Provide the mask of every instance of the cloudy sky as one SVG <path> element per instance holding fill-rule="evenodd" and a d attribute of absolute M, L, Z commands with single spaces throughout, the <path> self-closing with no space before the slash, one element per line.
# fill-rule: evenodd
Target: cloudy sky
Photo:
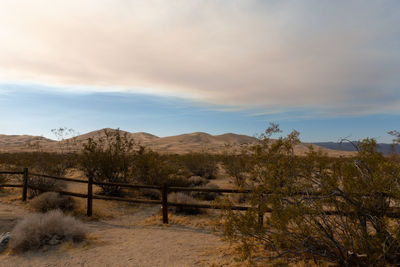
<path fill-rule="evenodd" d="M 117 127 L 131 131 L 146 131 L 161 136 L 197 131 L 213 133 L 235 132 L 252 135 L 263 131 L 270 122 L 278 122 L 286 132 L 296 128 L 304 141 L 337 141 L 340 137 L 361 138 L 368 136 L 390 143 L 389 130 L 400 129 L 400 1 L 337 0 L 293 1 L 274 0 L 256 1 L 167 0 L 163 1 L 103 0 L 68 1 L 52 0 L 0 0 L 0 134 L 37 134 L 51 137 L 50 129 L 65 126 L 82 133 L 106 127 Z"/>

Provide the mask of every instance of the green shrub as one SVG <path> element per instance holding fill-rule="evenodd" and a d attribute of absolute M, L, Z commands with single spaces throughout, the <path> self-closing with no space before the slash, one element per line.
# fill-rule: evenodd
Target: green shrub
<path fill-rule="evenodd" d="M 164 157 L 157 153 L 147 149 L 142 146 L 136 154 L 133 165 L 132 175 L 137 183 L 149 185 L 161 185 L 165 182 L 173 182 L 174 178 L 172 175 L 177 172 L 173 165 L 171 166 L 168 161 Z"/>
<path fill-rule="evenodd" d="M 223 164 L 228 175 L 232 177 L 234 183 L 237 187 L 241 187 L 246 183 L 246 179 L 250 170 L 251 170 L 251 159 L 249 155 L 244 151 L 239 155 L 226 155 L 223 159 Z"/>
<path fill-rule="evenodd" d="M 254 264 L 258 261 L 268 261 L 272 258 L 287 256 L 296 257 L 310 257 L 317 261 L 321 260 L 334 262 L 343 266 L 383 266 L 400 264 L 400 222 L 390 218 L 390 205 L 400 198 L 400 167 L 398 163 L 376 151 L 376 142 L 372 139 L 366 139 L 357 143 L 358 154 L 352 158 L 331 159 L 321 153 L 311 150 L 304 158 L 294 155 L 294 147 L 299 143 L 298 132 L 293 132 L 286 137 L 275 140 L 270 139 L 270 135 L 279 131 L 278 125 L 272 125 L 266 132 L 253 152 L 255 165 L 252 174 L 253 180 L 247 184 L 252 190 L 250 202 L 251 208 L 245 212 L 235 212 L 227 209 L 224 218 L 224 233 L 227 238 L 239 244 L 240 255 Z M 259 224 L 259 214 L 272 209 L 262 225 Z"/>
<path fill-rule="evenodd" d="M 74 210 L 75 206 L 75 203 L 72 197 L 60 195 L 59 193 L 51 192 L 48 192 L 41 194 L 30 201 L 30 205 L 35 211 L 40 212 L 46 212 L 52 210 L 59 209 L 63 211 L 70 211 Z"/>
<path fill-rule="evenodd" d="M 134 143 L 125 132 L 123 135 L 120 130 L 110 130 L 104 129 L 104 138 L 102 135 L 96 139 L 89 138 L 87 143 L 84 145 L 80 161 L 82 169 L 87 177 L 93 177 L 94 181 L 98 182 L 119 183 L 127 183 L 130 179 L 130 175 L 132 171 L 135 152 L 134 149 Z M 121 195 L 121 187 L 117 186 L 101 185 L 104 194 L 109 195 Z"/>
<path fill-rule="evenodd" d="M 60 210 L 55 210 L 42 214 L 32 214 L 27 216 L 19 222 L 17 224 L 12 231 L 9 246 L 14 252 L 20 252 L 38 249 L 45 245 L 54 245 L 65 241 L 72 240 L 75 242 L 80 242 L 85 238 L 87 229 L 81 222 L 70 216 L 64 215 Z"/>
<path fill-rule="evenodd" d="M 215 179 L 217 170 L 217 162 L 214 156 L 210 154 L 204 153 L 188 153 L 180 156 L 179 160 L 181 165 L 189 171 L 195 176 L 199 176 L 203 177 L 207 179 Z"/>

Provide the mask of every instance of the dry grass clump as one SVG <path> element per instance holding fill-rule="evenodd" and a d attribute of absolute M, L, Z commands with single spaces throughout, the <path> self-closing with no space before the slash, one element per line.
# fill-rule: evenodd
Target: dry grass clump
<path fill-rule="evenodd" d="M 154 200 L 161 200 L 160 191 L 156 189 L 141 189 L 140 191 L 141 195 L 149 199 Z"/>
<path fill-rule="evenodd" d="M 11 233 L 11 238 L 9 244 L 10 249 L 15 252 L 21 252 L 34 249 L 38 249 L 46 245 L 55 245 L 67 241 L 79 242 L 85 239 L 86 235 L 86 228 L 84 224 L 72 217 L 64 214 L 59 210 L 53 210 L 43 214 L 32 214 L 27 216 L 15 226 Z"/>
<path fill-rule="evenodd" d="M 209 181 L 206 179 L 200 176 L 192 176 L 188 178 L 188 182 L 189 182 L 191 186 L 201 186 L 207 184 Z"/>
<path fill-rule="evenodd" d="M 51 192 L 47 192 L 41 194 L 30 201 L 30 205 L 35 211 L 42 212 L 46 212 L 52 210 L 59 209 L 63 211 L 71 211 L 75 209 L 75 204 L 74 200 L 70 197 L 61 195 L 59 193 Z"/>
<path fill-rule="evenodd" d="M 207 201 L 212 201 L 216 199 L 220 194 L 221 193 L 215 192 L 195 192 L 197 191 L 191 193 L 191 195 L 192 197 Z M 200 187 L 200 188 L 211 189 L 219 189 L 219 186 L 215 184 L 211 183 L 205 185 Z"/>
<path fill-rule="evenodd" d="M 57 180 L 44 177 L 33 177 L 29 179 L 28 178 L 29 192 L 29 198 L 33 198 L 38 196 L 43 193 L 46 192 L 56 191 L 65 189 L 66 185 L 66 183 L 62 181 Z"/>
<path fill-rule="evenodd" d="M 168 202 L 186 204 L 197 204 L 198 202 L 197 200 L 190 196 L 186 194 L 179 192 L 174 192 L 168 195 Z M 172 212 L 176 213 L 191 214 L 197 214 L 201 213 L 201 209 L 193 207 L 175 206 L 177 207 L 173 206 L 171 208 Z"/>
<path fill-rule="evenodd" d="M 3 184 L 9 181 L 9 179 L 8 175 L 2 174 L 0 174 L 0 184 Z M 2 189 L 0 186 L 0 190 Z"/>

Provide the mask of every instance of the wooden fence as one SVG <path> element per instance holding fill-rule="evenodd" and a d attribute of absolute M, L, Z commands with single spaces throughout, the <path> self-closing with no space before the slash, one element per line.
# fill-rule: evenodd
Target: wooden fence
<path fill-rule="evenodd" d="M 60 190 L 53 190 L 54 192 L 75 197 L 86 198 L 87 200 L 87 216 L 92 216 L 93 204 L 93 199 L 110 200 L 134 203 L 157 204 L 161 204 L 162 208 L 162 218 L 164 224 L 168 224 L 168 206 L 193 208 L 214 209 L 222 209 L 222 206 L 202 203 L 177 203 L 168 201 L 168 193 L 171 192 L 188 191 L 203 192 L 226 193 L 249 193 L 251 190 L 225 189 L 193 188 L 185 187 L 174 187 L 163 184 L 162 186 L 152 185 L 129 184 L 117 183 L 95 182 L 92 177 L 89 177 L 85 180 L 39 174 L 29 172 L 28 168 L 24 168 L 23 172 L 13 171 L 0 171 L 0 175 L 4 174 L 13 175 L 23 175 L 22 184 L 0 184 L 0 187 L 7 187 L 22 188 L 22 201 L 26 201 L 28 188 L 40 190 L 42 189 L 29 184 L 29 180 L 33 177 L 40 177 L 70 182 L 81 183 L 87 184 L 87 194 L 77 193 Z M 104 186 L 116 186 L 124 188 L 143 189 L 154 189 L 160 191 L 161 200 L 136 199 L 130 198 L 115 197 L 93 194 L 93 185 Z M 235 210 L 246 210 L 250 207 L 244 206 L 229 206 L 230 209 Z M 263 215 L 260 214 L 259 218 L 260 222 L 258 223 L 262 224 Z"/>
<path fill-rule="evenodd" d="M 228 208 L 234 210 L 247 210 L 251 208 L 248 206 L 233 206 L 225 207 L 218 205 L 199 203 L 177 203 L 168 201 L 168 192 L 181 192 L 186 191 L 197 192 L 230 193 L 250 193 L 252 190 L 228 189 L 194 188 L 188 187 L 175 187 L 164 184 L 162 186 L 133 184 L 116 183 L 96 182 L 90 177 L 85 180 L 62 177 L 59 177 L 29 172 L 28 168 L 24 168 L 24 171 L 0 171 L 0 175 L 4 174 L 15 175 L 23 175 L 22 184 L 0 184 L 0 187 L 11 187 L 22 188 L 22 201 L 26 201 L 28 188 L 40 190 L 42 189 L 29 184 L 29 179 L 32 177 L 42 177 L 50 179 L 87 184 L 87 194 L 77 193 L 58 190 L 53 190 L 54 192 L 75 197 L 86 198 L 87 200 L 87 216 L 92 216 L 93 204 L 93 199 L 110 200 L 134 203 L 155 204 L 162 206 L 162 219 L 164 224 L 168 224 L 168 207 L 170 206 L 192 208 L 215 209 L 219 209 Z M 93 194 L 93 185 L 104 186 L 116 186 L 124 188 L 141 189 L 152 189 L 159 190 L 161 195 L 161 200 L 136 199 L 130 198 L 115 197 Z M 397 207 L 392 207 L 390 211 L 385 215 L 390 218 L 400 218 L 400 209 Z M 259 208 L 258 220 L 259 226 L 263 225 L 264 212 L 265 214 L 273 211 L 270 209 L 264 209 L 262 212 Z M 318 192 L 299 192 L 295 195 L 303 195 L 319 197 L 324 197 Z M 332 210 L 322 211 L 326 215 L 332 215 L 347 216 L 347 215 L 337 211 Z M 274 194 L 270 192 L 266 194 Z"/>

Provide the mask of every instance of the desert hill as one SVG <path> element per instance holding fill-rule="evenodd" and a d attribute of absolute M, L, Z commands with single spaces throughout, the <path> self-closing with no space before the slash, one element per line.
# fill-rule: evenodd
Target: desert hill
<path fill-rule="evenodd" d="M 349 151 L 356 151 L 356 147 L 351 143 L 357 144 L 357 141 L 352 141 L 352 143 L 346 142 L 319 142 L 313 143 L 313 144 L 330 149 L 334 150 Z M 389 155 L 395 151 L 396 153 L 400 153 L 400 145 L 397 145 L 393 146 L 393 144 L 378 143 L 377 146 L 377 151 L 382 153 L 385 155 Z"/>
<path fill-rule="evenodd" d="M 133 133 L 120 130 L 121 132 L 134 140 L 139 145 L 143 145 L 155 151 L 162 153 L 175 153 L 180 154 L 192 152 L 203 152 L 216 153 L 240 151 L 241 149 L 246 148 L 257 143 L 258 139 L 255 137 L 230 133 L 219 135 L 212 135 L 202 132 L 197 132 L 165 137 L 158 137 L 149 133 L 141 132 Z M 109 128 L 107 128 L 80 135 L 60 141 L 56 141 L 39 136 L 17 135 L 0 135 L 0 152 L 42 151 L 54 152 L 59 151 L 79 151 L 89 138 L 97 139 L 105 135 L 105 131 L 116 131 Z M 333 150 L 315 145 L 312 145 L 315 150 L 320 150 L 332 156 L 351 155 L 353 152 Z M 302 143 L 295 147 L 296 154 L 302 155 L 307 151 L 310 144 Z"/>

